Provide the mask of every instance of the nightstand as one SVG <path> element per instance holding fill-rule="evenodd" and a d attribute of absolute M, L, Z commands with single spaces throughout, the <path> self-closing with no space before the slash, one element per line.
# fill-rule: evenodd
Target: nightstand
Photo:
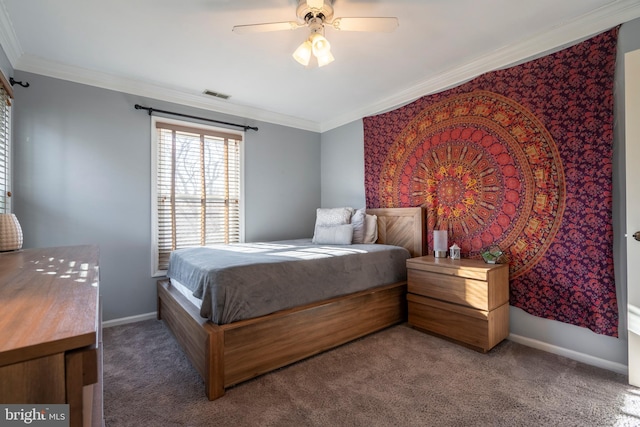
<path fill-rule="evenodd" d="M 454 340 L 481 352 L 487 352 L 509 335 L 509 271 L 508 264 L 487 264 L 480 260 L 440 258 L 429 256 L 407 259 L 408 279 L 408 323 L 415 328 Z"/>

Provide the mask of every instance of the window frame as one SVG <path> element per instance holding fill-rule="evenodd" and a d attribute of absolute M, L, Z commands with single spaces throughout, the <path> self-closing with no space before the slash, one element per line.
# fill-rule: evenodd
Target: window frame
<path fill-rule="evenodd" d="M 6 129 L 5 140 L 0 140 L 0 144 L 4 144 L 4 155 L 5 159 L 4 176 L 5 183 L 4 187 L 0 186 L 0 196 L 4 201 L 4 206 L 0 202 L 0 213 L 12 213 L 12 128 L 12 101 L 14 97 L 12 87 L 5 77 L 3 72 L 0 69 L 0 87 L 4 91 L 5 95 L 0 98 L 0 102 L 3 104 L 1 114 L 6 116 Z"/>
<path fill-rule="evenodd" d="M 244 233 L 245 229 L 244 224 L 245 215 L 244 214 L 244 156 L 245 134 L 244 132 L 202 124 L 197 122 L 193 122 L 162 117 L 152 116 L 151 121 L 151 214 L 151 273 L 152 277 L 159 277 L 166 276 L 166 270 L 162 270 L 158 268 L 159 256 L 159 248 L 158 241 L 159 237 L 158 228 L 158 205 L 157 200 L 158 196 L 157 179 L 159 159 L 159 142 L 157 126 L 158 122 L 175 126 L 179 126 L 197 130 L 237 135 L 240 141 L 239 148 L 239 175 L 240 179 L 239 226 L 239 238 L 241 243 L 245 241 Z"/>

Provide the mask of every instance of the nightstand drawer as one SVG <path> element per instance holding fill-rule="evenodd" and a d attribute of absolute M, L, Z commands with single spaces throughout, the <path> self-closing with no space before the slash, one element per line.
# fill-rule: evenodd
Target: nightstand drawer
<path fill-rule="evenodd" d="M 495 292 L 490 288 L 502 285 L 498 283 L 487 284 L 487 282 L 456 276 L 439 274 L 421 270 L 408 269 L 408 292 L 410 293 L 429 297 L 482 310 L 491 310 L 507 302 L 508 300 L 508 286 L 502 286 L 501 292 Z"/>
<path fill-rule="evenodd" d="M 495 275 L 504 275 L 509 273 L 502 270 L 507 266 L 504 264 L 488 264 L 481 260 L 469 259 L 462 259 L 454 260 L 450 258 L 435 258 L 432 256 L 426 256 L 408 259 L 406 264 L 408 269 L 420 270 L 435 273 L 441 275 L 446 275 L 462 277 L 486 282 L 494 280 L 502 280 Z"/>
<path fill-rule="evenodd" d="M 505 304 L 491 311 L 477 310 L 466 307 L 414 295 L 408 293 L 408 323 L 417 328 L 467 344 L 476 349 L 486 352 L 507 337 L 509 329 L 509 305 Z"/>

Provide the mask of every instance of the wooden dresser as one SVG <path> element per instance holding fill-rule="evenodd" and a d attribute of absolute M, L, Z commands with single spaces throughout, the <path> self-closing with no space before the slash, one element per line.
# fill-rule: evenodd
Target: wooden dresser
<path fill-rule="evenodd" d="M 0 253 L 0 404 L 69 404 L 70 426 L 103 426 L 101 324 L 99 295 L 98 246 L 73 246 Z"/>
<path fill-rule="evenodd" d="M 412 326 L 459 342 L 479 351 L 486 352 L 507 337 L 509 332 L 509 270 L 507 264 L 487 264 L 480 260 L 440 258 L 429 256 L 407 259 L 408 279 L 408 323 Z"/>

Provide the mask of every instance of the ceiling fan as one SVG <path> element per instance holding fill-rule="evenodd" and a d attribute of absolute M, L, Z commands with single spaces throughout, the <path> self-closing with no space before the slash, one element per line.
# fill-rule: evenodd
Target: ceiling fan
<path fill-rule="evenodd" d="M 305 66 L 309 65 L 312 53 L 316 57 L 319 68 L 335 60 L 330 50 L 330 44 L 324 36 L 324 30 L 325 26 L 341 31 L 392 32 L 399 26 L 397 17 L 344 17 L 334 18 L 333 0 L 299 0 L 296 12 L 299 21 L 291 21 L 242 25 L 234 26 L 232 31 L 238 34 L 242 34 L 288 30 L 294 30 L 305 26 L 309 28 L 310 36 L 294 51 L 293 56 L 296 61 Z"/>

